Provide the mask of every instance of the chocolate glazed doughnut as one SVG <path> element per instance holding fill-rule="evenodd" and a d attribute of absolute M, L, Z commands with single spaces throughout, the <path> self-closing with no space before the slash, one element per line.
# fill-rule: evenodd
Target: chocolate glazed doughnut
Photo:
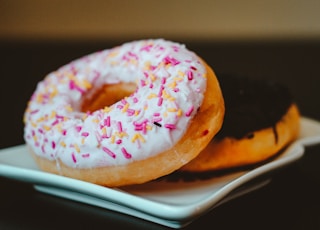
<path fill-rule="evenodd" d="M 180 171 L 201 172 L 228 169 L 245 166 L 262 162 L 277 154 L 281 150 L 296 138 L 299 132 L 300 123 L 299 120 L 300 116 L 299 111 L 288 88 L 278 83 L 268 81 L 258 80 L 232 75 L 217 75 L 224 97 L 226 110 L 223 125 L 221 129 L 211 142 L 206 149 L 201 152 L 199 156 L 182 168 Z"/>

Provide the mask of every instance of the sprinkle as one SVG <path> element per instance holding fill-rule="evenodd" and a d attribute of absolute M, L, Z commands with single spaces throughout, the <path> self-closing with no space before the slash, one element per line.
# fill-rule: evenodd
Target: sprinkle
<path fill-rule="evenodd" d="M 56 144 L 53 140 L 52 142 L 52 149 L 55 149 L 56 145 Z"/>
<path fill-rule="evenodd" d="M 61 141 L 60 144 L 62 147 L 66 147 L 66 146 L 65 142 Z"/>
<path fill-rule="evenodd" d="M 176 65 L 180 63 L 181 62 L 177 60 L 177 59 L 169 57 L 170 56 L 168 56 L 164 58 L 164 62 L 167 66 L 169 64 Z"/>
<path fill-rule="evenodd" d="M 86 153 L 81 155 L 83 158 L 87 158 L 90 157 L 90 153 Z"/>
<path fill-rule="evenodd" d="M 121 138 L 120 140 L 119 138 L 116 142 L 116 144 L 121 144 L 122 142 Z"/>
<path fill-rule="evenodd" d="M 73 152 L 71 155 L 71 156 L 74 163 L 78 162 L 77 161 L 75 156 Z"/>
<path fill-rule="evenodd" d="M 136 133 L 136 135 L 135 133 L 131 140 L 131 142 L 133 142 L 134 143 L 137 139 L 143 142 L 144 143 L 145 143 L 145 139 L 143 137 L 140 133 Z"/>
<path fill-rule="evenodd" d="M 127 150 L 123 147 L 122 146 L 121 150 L 125 158 L 129 159 L 133 156 L 131 154 L 127 152 Z"/>
<path fill-rule="evenodd" d="M 134 97 L 133 100 L 134 103 L 137 103 L 138 102 L 138 98 Z"/>
<path fill-rule="evenodd" d="M 108 127 L 110 127 L 110 116 L 107 116 L 106 120 L 105 118 L 104 121 L 104 125 Z"/>
<path fill-rule="evenodd" d="M 161 127 L 163 126 L 159 123 L 155 121 L 153 122 L 156 126 Z"/>
<path fill-rule="evenodd" d="M 194 110 L 194 106 L 191 106 L 187 111 L 185 114 L 188 118 L 189 117 L 193 111 Z"/>
<path fill-rule="evenodd" d="M 79 154 L 80 150 L 80 149 L 78 145 L 76 144 L 74 144 L 74 147 Z"/>
<path fill-rule="evenodd" d="M 89 133 L 87 132 L 82 132 L 81 136 L 87 137 L 88 135 L 89 137 Z"/>
<path fill-rule="evenodd" d="M 65 135 L 67 134 L 67 130 L 62 130 L 62 135 L 66 136 Z"/>
<path fill-rule="evenodd" d="M 77 132 L 80 132 L 82 128 L 81 126 L 76 126 L 75 128 Z"/>
<path fill-rule="evenodd" d="M 116 157 L 115 153 L 114 153 L 109 149 L 106 147 L 102 147 L 102 150 L 106 153 L 113 158 L 117 158 Z"/>
<path fill-rule="evenodd" d="M 193 72 L 189 70 L 188 72 L 187 70 L 187 74 L 188 80 L 192 80 L 193 78 Z"/>
<path fill-rule="evenodd" d="M 120 120 L 119 122 L 117 122 L 118 131 L 121 133 L 123 132 L 122 128 L 122 124 Z"/>
<path fill-rule="evenodd" d="M 161 106 L 163 102 L 163 98 L 161 97 L 159 97 L 157 105 L 160 106 Z"/>
<path fill-rule="evenodd" d="M 165 124 L 164 127 L 172 130 L 172 129 L 176 129 L 176 128 L 175 124 Z"/>
<path fill-rule="evenodd" d="M 127 115 L 129 116 L 133 116 L 135 114 L 135 110 L 133 109 L 127 109 Z"/>

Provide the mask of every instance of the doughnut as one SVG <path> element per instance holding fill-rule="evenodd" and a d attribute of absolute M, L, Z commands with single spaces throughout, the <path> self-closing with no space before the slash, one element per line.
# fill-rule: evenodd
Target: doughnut
<path fill-rule="evenodd" d="M 199 156 L 181 168 L 180 172 L 206 172 L 247 167 L 259 164 L 270 159 L 283 149 L 298 136 L 300 124 L 300 116 L 298 107 L 288 89 L 282 84 L 275 82 L 254 79 L 232 75 L 218 75 L 225 102 L 225 118 L 221 129 Z"/>
<path fill-rule="evenodd" d="M 201 58 L 181 44 L 161 39 L 149 39 L 129 42 L 119 46 L 90 54 L 71 62 L 48 74 L 37 86 L 29 102 L 24 115 L 24 139 L 39 168 L 44 171 L 101 185 L 111 187 L 143 183 L 171 173 L 195 158 L 221 128 L 224 115 L 224 101 L 219 83 L 213 71 Z"/>

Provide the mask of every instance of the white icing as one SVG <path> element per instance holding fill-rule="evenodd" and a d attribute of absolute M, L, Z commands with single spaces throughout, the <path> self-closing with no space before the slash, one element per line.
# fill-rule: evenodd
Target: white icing
<path fill-rule="evenodd" d="M 63 163 L 71 167 L 87 168 L 114 165 L 122 165 L 148 158 L 171 148 L 177 143 L 187 130 L 191 120 L 202 103 L 206 86 L 206 70 L 200 59 L 182 45 L 159 39 L 157 40 L 146 40 L 131 42 L 115 48 L 94 53 L 74 61 L 49 74 L 38 86 L 29 103 L 25 115 L 25 139 L 37 155 L 52 160 L 60 159 Z M 91 89 L 105 84 L 113 84 L 121 82 L 137 82 L 137 91 L 129 97 L 112 105 L 107 109 L 102 109 L 86 114 L 80 111 L 83 96 Z"/>

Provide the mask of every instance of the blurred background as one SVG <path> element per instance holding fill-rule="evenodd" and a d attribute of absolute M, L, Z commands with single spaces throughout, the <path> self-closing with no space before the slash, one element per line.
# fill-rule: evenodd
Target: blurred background
<path fill-rule="evenodd" d="M 48 73 L 76 58 L 95 51 L 112 47 L 131 40 L 149 38 L 164 38 L 187 44 L 188 48 L 196 52 L 208 62 L 217 73 L 228 72 L 258 78 L 276 80 L 288 85 L 295 97 L 304 115 L 319 119 L 319 113 L 314 109 L 315 105 L 311 103 L 315 97 L 314 93 L 318 92 L 317 69 L 320 46 L 320 1 L 316 0 L 244 0 L 240 1 L 234 0 L 163 0 L 159 1 L 147 0 L 89 0 L 0 0 L 0 41 L 1 113 L 2 129 L 0 141 L 0 148 L 7 147 L 23 143 L 23 131 L 22 116 L 27 103 L 38 82 Z"/>
<path fill-rule="evenodd" d="M 26 40 L 67 40 L 78 41 L 89 40 L 93 41 L 100 40 L 124 40 L 149 37 L 164 37 L 184 41 L 199 41 L 253 39 L 266 40 L 273 39 L 318 39 L 320 35 L 320 0 L 264 0 L 260 1 L 250 0 L 239 1 L 235 0 L 163 0 L 159 1 L 147 0 L 112 0 L 15 0 L 0 0 L 0 7 L 1 11 L 0 18 L 0 35 L 2 39 Z"/>

